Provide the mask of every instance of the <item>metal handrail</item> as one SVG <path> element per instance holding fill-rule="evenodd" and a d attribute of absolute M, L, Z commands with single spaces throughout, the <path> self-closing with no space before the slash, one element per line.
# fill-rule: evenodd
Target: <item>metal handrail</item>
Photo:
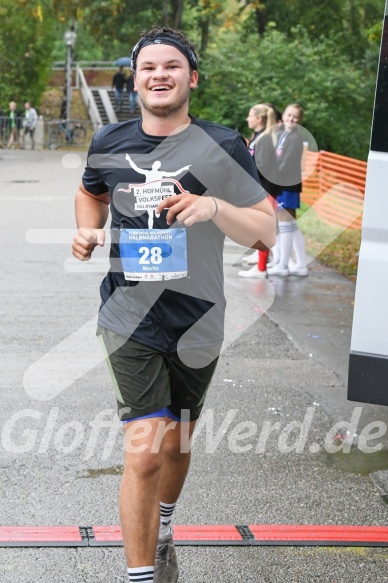
<path fill-rule="evenodd" d="M 93 123 L 96 132 L 103 124 L 103 122 L 100 114 L 91 91 L 86 81 L 84 74 L 82 70 L 77 63 L 77 78 L 79 79 L 81 92 L 91 120 Z"/>
<path fill-rule="evenodd" d="M 80 67 L 84 69 L 102 69 L 100 70 L 109 69 L 117 69 L 117 66 L 114 61 L 78 61 L 73 63 L 73 69 Z M 65 69 L 66 65 L 66 61 L 55 61 L 52 66 L 52 69 L 57 70 L 61 70 Z"/>

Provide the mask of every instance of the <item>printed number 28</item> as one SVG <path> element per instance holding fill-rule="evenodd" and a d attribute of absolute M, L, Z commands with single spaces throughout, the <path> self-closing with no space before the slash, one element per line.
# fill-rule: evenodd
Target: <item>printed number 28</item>
<path fill-rule="evenodd" d="M 138 250 L 141 255 L 139 262 L 139 264 L 160 264 L 162 261 L 162 249 L 159 247 L 151 247 L 151 249 L 147 247 L 142 247 Z"/>

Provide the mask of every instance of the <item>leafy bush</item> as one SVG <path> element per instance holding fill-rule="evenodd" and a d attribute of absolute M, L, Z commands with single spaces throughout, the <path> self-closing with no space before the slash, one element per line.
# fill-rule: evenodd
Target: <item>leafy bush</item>
<path fill-rule="evenodd" d="M 27 100 L 37 106 L 41 95 L 46 86 L 51 67 L 51 56 L 54 39 L 54 29 L 51 13 L 46 14 L 40 3 L 34 0 L 2 0 L 0 8 L 1 25 L 0 30 L 0 55 L 1 69 L 0 84 L 1 106 L 7 110 L 9 100 L 16 100 L 20 109 L 23 102 Z"/>
<path fill-rule="evenodd" d="M 272 102 L 281 110 L 289 103 L 298 102 L 305 108 L 305 115 L 303 123 L 316 139 L 319 149 L 331 151 L 359 159 L 365 159 L 368 152 L 373 107 L 378 49 L 374 44 L 375 57 L 368 67 L 362 63 L 352 63 L 348 57 L 337 49 L 335 39 L 323 38 L 312 40 L 305 30 L 300 26 L 292 30 L 291 36 L 272 28 L 260 40 L 258 36 L 252 36 L 249 41 L 242 42 L 240 35 L 231 33 L 221 35 L 209 45 L 205 60 L 201 64 L 200 85 L 192 103 L 196 114 L 247 133 L 246 118 L 250 107 L 256 103 Z"/>

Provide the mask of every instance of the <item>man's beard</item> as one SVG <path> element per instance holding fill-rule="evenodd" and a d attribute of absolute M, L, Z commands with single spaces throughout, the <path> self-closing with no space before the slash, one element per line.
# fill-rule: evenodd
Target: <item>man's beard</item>
<path fill-rule="evenodd" d="M 189 86 L 186 91 L 180 96 L 177 102 L 164 105 L 162 104 L 159 106 L 151 106 L 141 99 L 141 97 L 139 94 L 139 99 L 142 107 L 147 111 L 151 113 L 157 117 L 162 117 L 160 118 L 168 117 L 173 114 L 179 111 L 189 100 L 190 92 Z"/>

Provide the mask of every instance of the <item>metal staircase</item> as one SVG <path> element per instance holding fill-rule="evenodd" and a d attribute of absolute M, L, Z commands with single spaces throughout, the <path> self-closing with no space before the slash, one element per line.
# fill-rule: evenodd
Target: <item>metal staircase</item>
<path fill-rule="evenodd" d="M 125 121 L 140 116 L 142 112 L 138 104 L 134 112 L 129 111 L 128 94 L 124 93 L 123 103 L 121 111 L 116 111 L 114 105 L 114 91 L 107 86 L 101 87 L 93 87 L 89 86 L 81 67 L 77 65 L 76 70 L 77 86 L 80 90 L 91 121 L 96 132 L 102 125 Z"/>
<path fill-rule="evenodd" d="M 124 93 L 123 103 L 122 107 L 121 112 L 115 111 L 118 122 L 124 121 L 138 117 L 142 114 L 138 104 L 134 112 L 130 112 L 129 107 L 128 98 L 128 94 Z M 113 107 L 114 101 L 115 103 L 114 96 L 114 91 L 109 89 L 108 94 Z"/>
<path fill-rule="evenodd" d="M 100 115 L 101 119 L 103 125 L 110 123 L 109 119 L 100 95 L 99 89 L 91 89 L 91 93 L 94 99 L 97 108 Z"/>
<path fill-rule="evenodd" d="M 125 121 L 140 116 L 140 107 L 136 106 L 135 112 L 129 112 L 128 96 L 125 92 L 121 111 L 115 110 L 114 103 L 114 91 L 103 88 L 92 88 L 91 92 L 100 115 L 103 125 Z"/>

